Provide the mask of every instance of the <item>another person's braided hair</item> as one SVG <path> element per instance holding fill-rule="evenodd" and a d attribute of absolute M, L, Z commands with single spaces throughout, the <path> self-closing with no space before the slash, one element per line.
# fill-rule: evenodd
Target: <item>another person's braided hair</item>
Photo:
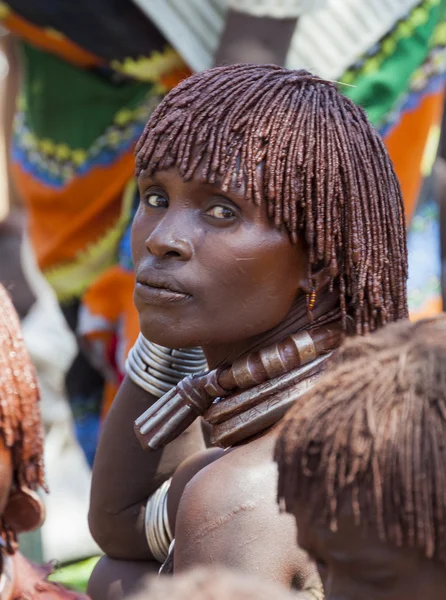
<path fill-rule="evenodd" d="M 309 277 L 323 267 L 328 268 L 333 283 L 339 285 L 343 323 L 349 315 L 354 319 L 357 333 L 367 333 L 384 324 L 407 316 L 406 291 L 407 265 L 404 210 L 399 186 L 392 164 L 382 141 L 368 121 L 364 111 L 338 92 L 335 85 L 303 71 L 293 71 L 271 65 L 234 65 L 211 69 L 188 78 L 168 94 L 153 113 L 137 146 L 137 175 L 143 170 L 150 174 L 176 165 L 184 179 L 190 179 L 196 171 L 204 182 L 218 183 L 226 192 L 232 182 L 244 187 L 246 199 L 260 205 L 265 202 L 269 215 L 277 227 L 285 226 L 294 242 L 301 236 L 309 247 Z"/>
<path fill-rule="evenodd" d="M 390 325 L 371 336 L 349 339 L 340 350 L 334 367 L 316 387 L 296 403 L 286 415 L 276 448 L 275 457 L 279 467 L 279 497 L 287 511 L 296 515 L 305 512 L 309 519 L 322 519 L 332 528 L 336 528 L 340 505 L 346 502 L 351 506 L 358 525 L 376 531 L 381 538 L 401 547 L 416 548 L 428 558 L 446 563 L 446 315 L 412 324 L 406 321 Z"/>
<path fill-rule="evenodd" d="M 45 487 L 43 459 L 43 434 L 38 404 L 39 398 L 39 390 L 35 371 L 22 338 L 19 319 L 6 290 L 0 284 L 0 434 L 6 447 L 11 449 L 13 469 L 13 482 L 16 486 L 36 490 L 40 487 Z M 3 525 L 0 525 L 0 534 L 4 534 Z"/>

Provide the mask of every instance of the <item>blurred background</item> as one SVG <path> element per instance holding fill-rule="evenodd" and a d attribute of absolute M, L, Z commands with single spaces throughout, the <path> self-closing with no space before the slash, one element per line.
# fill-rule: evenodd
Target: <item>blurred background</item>
<path fill-rule="evenodd" d="M 446 71 L 445 0 L 326 0 L 275 2 L 271 0 L 94 0 L 11 0 L 0 3 L 0 279 L 10 292 L 22 320 L 25 339 L 39 373 L 46 438 L 46 466 L 51 494 L 45 497 L 48 517 L 42 531 L 23 538 L 20 548 L 31 558 L 42 560 L 56 559 L 69 566 L 59 574 L 82 587 L 98 551 L 88 532 L 87 519 L 90 474 L 100 427 L 123 375 L 125 357 L 138 333 L 137 315 L 132 302 L 133 275 L 128 232 L 138 201 L 134 177 L 133 149 L 150 113 L 164 95 L 191 72 L 230 62 L 268 62 L 307 69 L 338 84 L 340 90 L 362 106 L 385 139 L 403 188 L 409 234 L 409 304 L 413 320 L 442 310 L 446 296 L 446 148 L 444 114 Z"/>

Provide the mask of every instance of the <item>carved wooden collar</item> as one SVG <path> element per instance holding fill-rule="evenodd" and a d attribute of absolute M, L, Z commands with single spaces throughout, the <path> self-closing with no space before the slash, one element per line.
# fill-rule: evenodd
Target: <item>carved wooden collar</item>
<path fill-rule="evenodd" d="M 163 446 L 180 435 L 198 416 L 202 416 L 213 425 L 212 439 L 215 444 L 225 447 L 233 445 L 266 429 L 282 418 L 289 406 L 312 386 L 324 368 L 330 353 L 340 344 L 343 334 L 341 324 L 337 322 L 314 329 L 294 334 L 282 341 L 240 358 L 227 368 L 214 370 L 202 376 L 187 377 L 155 403 L 135 421 L 135 432 L 143 448 L 155 450 Z"/>

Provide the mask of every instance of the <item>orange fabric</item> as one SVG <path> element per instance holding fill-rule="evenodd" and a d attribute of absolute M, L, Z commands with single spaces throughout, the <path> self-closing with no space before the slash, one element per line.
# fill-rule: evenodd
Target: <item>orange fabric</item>
<path fill-rule="evenodd" d="M 117 222 L 122 206 L 122 191 L 134 173 L 134 159 L 133 150 L 129 150 L 114 164 L 112 174 L 109 167 L 95 167 L 84 175 L 74 178 L 69 185 L 59 189 L 47 187 L 30 174 L 25 171 L 15 162 L 12 166 L 12 173 L 20 195 L 28 206 L 30 239 L 35 250 L 39 268 L 44 269 L 73 260 L 79 252 L 86 249 L 89 245 L 97 240 Z"/>
<path fill-rule="evenodd" d="M 160 84 L 168 90 L 170 90 L 177 86 L 180 82 L 192 75 L 192 71 L 185 66 L 183 69 L 178 69 L 172 72 L 161 75 L 160 80 Z"/>
<path fill-rule="evenodd" d="M 43 29 L 33 25 L 26 20 L 11 12 L 6 15 L 2 22 L 6 28 L 14 34 L 18 36 L 42 50 L 56 54 L 70 63 L 76 64 L 81 67 L 89 67 L 97 65 L 103 62 L 99 57 L 87 51 L 57 32 L 53 34 L 47 33 Z"/>
<path fill-rule="evenodd" d="M 115 265 L 107 270 L 85 293 L 83 297 L 83 303 L 91 314 L 103 317 L 116 326 L 119 320 L 120 332 L 120 337 L 126 341 L 124 351 L 126 355 L 136 340 L 139 333 L 139 323 L 138 314 L 133 302 L 134 273 L 124 270 L 120 265 Z M 91 331 L 85 337 L 94 337 L 97 332 Z"/>
<path fill-rule="evenodd" d="M 120 316 L 122 311 L 122 296 L 127 292 L 127 273 L 118 265 L 111 267 L 87 289 L 83 296 L 83 303 L 92 315 L 99 315 L 112 323 L 116 323 Z M 112 296 L 114 302 L 109 302 Z"/>
<path fill-rule="evenodd" d="M 123 334 L 126 340 L 126 355 L 136 341 L 140 331 L 139 316 L 133 301 L 133 292 L 135 283 L 133 273 L 127 273 L 127 277 L 125 293 L 123 304 Z"/>
<path fill-rule="evenodd" d="M 443 311 L 443 305 L 441 297 L 437 297 L 431 299 L 421 310 L 415 311 L 410 311 L 410 321 L 417 321 L 422 319 L 431 317 L 440 313 Z"/>
<path fill-rule="evenodd" d="M 122 334 L 125 340 L 125 357 L 138 338 L 140 328 L 138 314 L 133 302 L 133 297 L 134 279 L 133 274 L 126 272 L 124 277 L 121 280 L 123 284 L 121 289 L 122 309 L 121 320 L 122 318 Z M 109 410 L 119 388 L 120 387 L 110 382 L 105 382 L 104 392 L 101 410 L 101 417 L 103 421 Z"/>
<path fill-rule="evenodd" d="M 422 182 L 421 164 L 429 133 L 432 126 L 441 122 L 444 98 L 444 91 L 426 96 L 415 110 L 406 112 L 398 124 L 384 140 L 392 159 L 401 185 L 406 211 L 406 218 L 409 223 L 414 213 Z"/>
<path fill-rule="evenodd" d="M 104 420 L 108 413 L 117 392 L 119 388 L 119 386 L 109 382 L 105 382 L 104 387 L 104 392 L 102 400 L 101 409 L 101 423 Z"/>
<path fill-rule="evenodd" d="M 100 316 L 108 320 L 115 331 L 114 335 L 119 335 L 120 343 L 124 343 L 123 351 L 126 356 L 138 337 L 140 331 L 138 314 L 133 302 L 134 277 L 133 273 L 126 271 L 120 265 L 115 265 L 107 270 L 86 292 L 83 297 L 83 304 L 92 315 Z M 101 410 L 101 419 L 105 418 L 116 394 L 118 387 L 114 382 L 106 381 L 105 385 Z M 86 341 L 90 339 L 101 340 L 108 346 L 113 342 L 113 331 L 91 331 L 82 334 Z"/>

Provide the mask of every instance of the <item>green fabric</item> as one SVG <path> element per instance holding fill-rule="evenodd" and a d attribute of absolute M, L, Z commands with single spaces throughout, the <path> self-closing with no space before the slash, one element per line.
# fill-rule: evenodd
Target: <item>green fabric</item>
<path fill-rule="evenodd" d="M 367 111 L 369 119 L 376 126 L 380 126 L 391 111 L 400 97 L 409 90 L 412 75 L 424 62 L 429 52 L 430 42 L 440 19 L 441 4 L 437 4 L 430 9 L 428 18 L 425 23 L 415 29 L 409 37 L 401 37 L 396 43 L 393 51 L 388 58 L 381 62 L 373 57 L 366 60 L 364 67 L 353 81 L 347 76 L 341 78 L 341 82 L 349 83 L 352 87 L 340 86 L 341 91 L 353 101 L 361 106 Z M 404 27 L 404 21 L 397 26 Z M 387 43 L 384 38 L 382 44 Z M 393 36 L 389 34 L 389 39 Z"/>
<path fill-rule="evenodd" d="M 68 588 L 81 592 L 85 592 L 86 590 L 89 578 L 100 557 L 91 557 L 91 558 L 64 566 L 56 570 L 49 578 L 52 581 L 63 585 Z"/>
<path fill-rule="evenodd" d="M 136 82 L 123 82 L 119 84 L 112 83 L 106 75 L 102 76 L 93 71 L 79 68 L 64 61 L 54 55 L 41 51 L 22 41 L 22 52 L 25 63 L 25 78 L 23 88 L 24 109 L 27 123 L 35 135 L 40 139 L 49 139 L 58 144 L 63 143 L 73 148 L 87 150 L 92 144 L 112 123 L 117 112 L 125 108 L 134 109 L 145 99 L 152 88 L 151 84 Z"/>

